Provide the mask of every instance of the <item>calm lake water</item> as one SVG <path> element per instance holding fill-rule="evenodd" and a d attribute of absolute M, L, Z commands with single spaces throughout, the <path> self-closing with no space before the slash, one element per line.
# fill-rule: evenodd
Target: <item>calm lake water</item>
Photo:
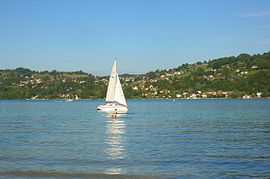
<path fill-rule="evenodd" d="M 53 100 L 46 101 L 6 100 L 0 100 L 0 176 L 19 177 L 53 176 L 90 177 L 149 177 L 174 178 L 183 176 L 188 177 L 237 177 L 270 177 L 270 100 L 265 99 L 255 100 L 226 99 L 212 100 L 128 100 L 129 108 L 129 113 L 114 120 L 105 114 L 96 111 L 96 105 L 104 102 L 99 100 L 65 102 Z"/>

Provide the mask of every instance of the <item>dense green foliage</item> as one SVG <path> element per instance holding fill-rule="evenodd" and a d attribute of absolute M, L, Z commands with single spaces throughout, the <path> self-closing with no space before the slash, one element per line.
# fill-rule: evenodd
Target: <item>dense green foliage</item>
<path fill-rule="evenodd" d="M 158 70 L 141 75 L 128 75 L 130 74 L 121 75 L 121 79 L 125 94 L 129 98 L 170 98 L 219 97 L 270 97 L 270 52 L 262 54 L 254 55 L 242 54 L 236 57 L 225 57 L 209 61 L 199 62 L 195 64 L 184 64 L 174 69 L 162 70 Z M 14 70 L 0 70 L 0 99 L 65 99 L 78 97 L 84 99 L 89 99 L 104 98 L 108 82 L 108 77 L 97 77 L 80 71 L 74 72 L 58 72 L 54 70 L 50 72 L 46 71 L 38 72 L 23 68 L 18 68 Z"/>
<path fill-rule="evenodd" d="M 42 72 L 37 72 L 22 68 L 18 68 L 14 70 L 0 70 L 0 99 L 27 99 L 34 98 L 41 99 L 64 98 L 75 98 L 76 94 L 82 98 L 100 98 L 104 96 L 104 92 L 106 89 L 105 85 L 103 84 L 96 83 L 97 78 L 93 75 L 81 72 L 58 72 L 54 70 L 50 72 L 46 71 Z"/>

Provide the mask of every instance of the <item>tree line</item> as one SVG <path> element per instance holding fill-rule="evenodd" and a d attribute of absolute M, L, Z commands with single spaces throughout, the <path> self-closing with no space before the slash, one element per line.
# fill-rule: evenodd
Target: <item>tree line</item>
<path fill-rule="evenodd" d="M 226 92 L 226 97 L 235 98 L 247 95 L 257 98 L 259 93 L 261 97 L 270 97 L 270 52 L 266 53 L 253 55 L 245 54 L 241 54 L 237 56 L 226 57 L 205 61 L 199 62 L 192 64 L 183 64 L 178 67 L 171 69 L 151 71 L 145 74 L 135 75 L 126 74 L 121 76 L 124 92 L 127 98 L 161 98 L 165 97 L 174 98 L 180 94 L 183 97 L 188 97 L 182 94 L 188 95 L 193 94 L 208 94 L 208 97 L 224 97 L 224 94 L 219 91 Z M 16 69 L 10 69 L 0 70 L 0 99 L 61 99 L 78 97 L 84 99 L 97 99 L 105 97 L 108 81 L 108 77 L 101 77 L 80 71 L 70 72 L 60 72 L 55 70 L 51 71 L 35 71 L 21 67 Z M 221 93 L 213 96 L 211 92 L 219 92 Z"/>

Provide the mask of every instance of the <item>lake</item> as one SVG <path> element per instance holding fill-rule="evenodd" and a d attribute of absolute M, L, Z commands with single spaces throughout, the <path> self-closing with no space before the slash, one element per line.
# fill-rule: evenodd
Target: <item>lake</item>
<path fill-rule="evenodd" d="M 129 109 L 128 113 L 113 120 L 110 116 L 95 110 L 97 105 L 105 102 L 101 100 L 83 100 L 68 102 L 57 100 L 36 101 L 18 100 L 0 100 L 0 177 L 23 177 L 27 178 L 40 176 L 49 177 L 59 176 L 103 178 L 137 178 L 157 178 L 199 177 L 208 178 L 216 177 L 225 178 L 231 177 L 236 178 L 254 177 L 265 178 L 270 177 L 270 99 L 254 99 L 250 100 L 238 99 L 198 99 L 182 100 L 128 100 Z"/>

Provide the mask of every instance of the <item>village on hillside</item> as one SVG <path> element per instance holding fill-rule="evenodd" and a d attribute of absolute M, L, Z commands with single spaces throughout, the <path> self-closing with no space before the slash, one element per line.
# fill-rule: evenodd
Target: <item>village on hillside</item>
<path fill-rule="evenodd" d="M 190 64 L 184 64 L 176 68 L 163 70 L 158 70 L 143 74 L 128 74 L 120 75 L 120 79 L 127 98 L 151 98 L 155 99 L 164 98 L 171 98 L 175 99 L 180 98 L 190 99 L 201 98 L 261 98 L 270 96 L 270 52 L 259 55 L 254 55 L 242 54 L 236 57 L 226 57 L 218 59 Z M 105 97 L 108 81 L 108 76 L 103 77 L 97 76 L 80 71 L 74 72 L 58 72 L 54 70 L 50 72 L 48 71 L 39 72 L 30 70 L 25 68 L 18 68 L 14 70 L 0 70 L 0 98 L 3 99 L 92 99 L 101 99 Z"/>

